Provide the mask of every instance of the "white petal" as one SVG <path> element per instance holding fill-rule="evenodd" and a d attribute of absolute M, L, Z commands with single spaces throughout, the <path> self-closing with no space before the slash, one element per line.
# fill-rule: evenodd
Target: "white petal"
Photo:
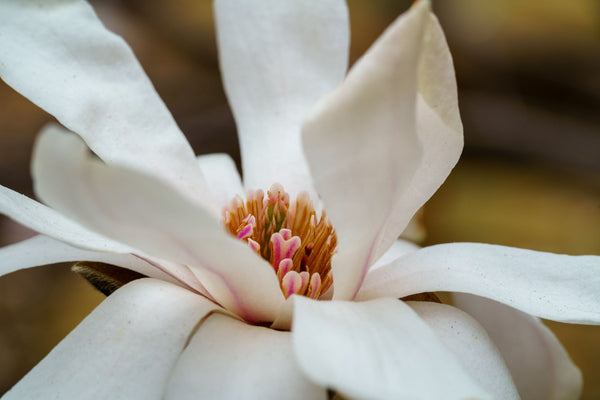
<path fill-rule="evenodd" d="M 420 249 L 421 247 L 409 241 L 401 239 L 397 239 L 392 245 L 376 262 L 369 270 L 369 273 L 379 268 L 388 264 L 405 255 L 416 251 Z"/>
<path fill-rule="evenodd" d="M 320 302 L 298 297 L 295 301 L 295 309 L 292 333 L 295 352 L 302 369 L 314 382 L 334 389 L 352 398 L 385 399 L 445 399 L 490 398 L 468 375 L 448 349 L 442 344 L 428 325 L 424 323 L 414 311 L 403 302 L 389 298 L 360 303 L 334 301 Z"/>
<path fill-rule="evenodd" d="M 422 156 L 417 170 L 408 187 L 403 189 L 400 196 L 395 202 L 394 210 L 386 221 L 374 252 L 374 260 L 384 253 L 407 225 L 412 217 L 435 192 L 446 179 L 459 158 L 463 147 L 463 130 L 458 107 L 457 87 L 451 55 L 442 30 L 437 19 L 433 14 L 429 14 L 429 21 L 425 35 L 418 72 L 417 121 L 417 132 L 422 145 Z"/>
<path fill-rule="evenodd" d="M 420 1 L 393 23 L 364 56 L 354 66 L 343 84 L 320 102 L 303 127 L 304 147 L 315 184 L 338 235 L 338 253 L 333 262 L 334 299 L 349 299 L 355 296 L 368 268 L 374 261 L 376 241 L 385 229 L 386 222 L 394 213 L 397 201 L 408 187 L 418 166 L 422 151 L 416 124 L 417 69 L 424 35 L 429 19 L 429 2 Z"/>
<path fill-rule="evenodd" d="M 121 253 L 128 253 L 134 250 L 129 247 L 104 237 L 91 231 L 86 228 L 62 215 L 56 211 L 25 196 L 5 187 L 0 185 L 0 213 L 5 215 L 22 225 L 43 234 L 84 249 L 112 252 Z"/>
<path fill-rule="evenodd" d="M 4 399 L 138 399 L 161 399 L 169 374 L 196 324 L 207 314 L 217 308 L 214 304 L 187 290 L 158 280 L 141 279 L 124 286 L 106 299 L 44 359 L 5 395 Z"/>
<path fill-rule="evenodd" d="M 41 0 L 0 1 L 0 75 L 4 81 L 37 105 L 54 116 L 66 127 L 82 136 L 93 151 L 107 163 L 116 163 L 157 175 L 167 180 L 193 198 L 205 201 L 204 183 L 192 150 L 164 104 L 155 91 L 129 47 L 121 38 L 106 30 L 89 5 L 82 0 L 49 1 Z"/>
<path fill-rule="evenodd" d="M 204 177 L 206 181 L 208 190 L 215 204 L 220 208 L 226 205 L 237 195 L 243 196 L 245 194 L 238 171 L 233 160 L 228 154 L 219 153 L 203 155 L 197 158 Z"/>
<path fill-rule="evenodd" d="M 191 272 L 186 267 L 173 265 L 169 263 L 162 264 L 131 254 L 124 254 L 90 251 L 73 247 L 43 235 L 39 235 L 32 238 L 7 246 L 0 248 L 0 276 L 22 269 L 56 263 L 67 262 L 87 261 L 100 262 L 122 267 L 138 272 L 149 277 L 177 283 L 203 293 L 202 286 Z"/>
<path fill-rule="evenodd" d="M 411 307 L 435 332 L 442 342 L 456 357 L 462 366 L 480 385 L 497 399 L 507 400 L 520 398 L 510 373 L 500 353 L 482 326 L 467 314 L 453 307 L 447 305 L 429 302 L 407 302 Z"/>
<path fill-rule="evenodd" d="M 454 296 L 456 305 L 476 318 L 485 328 L 498 347 L 510 370 L 518 390 L 523 400 L 574 400 L 580 398 L 583 384 L 581 373 L 569 357 L 566 351 L 555 336 L 539 319 L 489 299 L 457 292 Z"/>
<path fill-rule="evenodd" d="M 166 399 L 180 400 L 193 399 L 299 399 L 327 399 L 326 390 L 310 382 L 300 371 L 294 356 L 291 341 L 291 334 L 262 327 L 252 326 L 219 314 L 211 316 L 202 324 L 177 362 L 166 390 Z"/>
<path fill-rule="evenodd" d="M 95 230 L 141 250 L 152 256 L 189 266 L 213 297 L 224 307 L 251 321 L 272 321 L 284 299 L 272 267 L 241 242 L 226 233 L 214 215 L 183 197 L 162 181 L 129 169 L 107 166 L 89 155 L 85 146 L 77 137 L 59 130 L 48 129 L 39 136 L 34 152 L 33 171 L 36 192 L 45 202 L 81 223 Z"/>
<path fill-rule="evenodd" d="M 307 190 L 316 199 L 306 161 L 301 149 L 300 125 L 310 109 L 319 98 L 330 91 L 342 81 L 347 68 L 349 44 L 349 31 L 348 14 L 345 2 L 341 0 L 269 0 L 257 2 L 242 2 L 231 0 L 216 0 L 214 5 L 221 68 L 226 92 L 236 120 L 242 155 L 242 162 L 245 187 L 249 189 L 267 189 L 277 181 L 294 197 L 301 190 Z"/>
<path fill-rule="evenodd" d="M 471 293 L 499 301 L 530 314 L 549 319 L 565 322 L 589 324 L 600 324 L 600 256 L 569 256 L 501 246 L 475 243 L 453 243 L 428 247 L 407 255 L 388 265 L 380 268 L 368 275 L 358 297 L 365 300 L 385 296 L 402 297 L 418 293 L 434 291 L 453 291 Z"/>

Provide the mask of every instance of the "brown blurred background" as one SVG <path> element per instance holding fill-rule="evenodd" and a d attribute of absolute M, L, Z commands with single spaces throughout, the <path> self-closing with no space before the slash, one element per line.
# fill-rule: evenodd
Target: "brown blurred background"
<path fill-rule="evenodd" d="M 570 254 L 600 254 L 600 3 L 596 0 L 534 0 L 525 2 L 518 0 L 432 0 L 445 31 L 455 59 L 466 145 L 464 156 L 448 180 L 426 207 L 427 244 L 456 241 L 486 242 Z M 228 152 L 239 162 L 235 125 L 220 83 L 211 6 L 208 0 L 156 0 L 150 3 L 142 0 L 98 1 L 92 1 L 107 27 L 125 36 L 197 153 Z M 0 279 L 0 394 L 7 390 L 104 298 L 71 272 L 67 264 L 16 272 Z M 29 165 L 32 144 L 37 131 L 51 118 L 0 81 L 0 183 L 31 196 Z M 387 0 L 349 0 L 352 28 L 351 59 L 355 60 L 396 16 L 405 10 L 411 1 Z M 549 323 L 584 373 L 586 399 L 600 398 L 600 328 Z M 13 243 L 32 234 L 0 216 L 0 244 Z"/>

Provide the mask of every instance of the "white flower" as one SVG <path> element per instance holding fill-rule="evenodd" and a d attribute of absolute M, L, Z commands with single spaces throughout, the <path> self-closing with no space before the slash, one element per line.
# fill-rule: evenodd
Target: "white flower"
<path fill-rule="evenodd" d="M 231 160 L 222 155 L 196 157 L 123 40 L 106 31 L 86 2 L 74 0 L 0 1 L 0 73 L 3 79 L 85 141 L 55 125 L 44 129 L 36 145 L 32 167 L 36 193 L 50 208 L 1 186 L 0 211 L 41 235 L 0 250 L 0 273 L 61 261 L 99 261 L 128 268 L 150 276 L 123 286 L 103 302 L 4 398 L 76 398 L 173 399 L 198 398 L 325 399 L 329 387 L 353 398 L 519 398 L 556 398 L 576 398 L 581 386 L 580 374 L 554 336 L 532 315 L 567 322 L 596 324 L 600 322 L 600 257 L 572 257 L 490 245 L 467 243 L 439 245 L 423 249 L 396 239 L 410 219 L 446 178 L 462 151 L 462 134 L 451 58 L 441 30 L 426 1 L 420 1 L 394 23 L 346 75 L 349 36 L 347 11 L 343 0 L 274 0 L 250 1 L 216 0 L 215 5 L 223 80 L 237 122 L 243 158 L 244 187 L 265 190 L 278 181 L 295 197 L 304 190 L 326 211 L 338 235 L 337 253 L 332 260 L 333 302 L 292 295 L 286 300 L 272 266 L 224 230 L 219 209 L 243 189 Z M 396 298 L 438 290 L 465 292 L 457 302 L 480 322 L 454 307 L 430 302 L 402 302 Z M 102 161 L 90 156 L 88 145 Z"/>

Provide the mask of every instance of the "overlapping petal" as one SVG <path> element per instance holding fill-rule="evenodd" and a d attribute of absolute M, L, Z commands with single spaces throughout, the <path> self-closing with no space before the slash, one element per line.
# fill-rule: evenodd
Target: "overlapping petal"
<path fill-rule="evenodd" d="M 348 12 L 344 0 L 268 0 L 257 2 L 242 2 L 230 0 L 217 0 L 214 5 L 220 61 L 225 89 L 236 120 L 241 148 L 244 183 L 248 189 L 267 189 L 275 182 L 280 182 L 293 197 L 301 190 L 309 190 L 313 199 L 317 198 L 312 186 L 311 178 L 301 146 L 300 127 L 309 110 L 319 98 L 333 89 L 342 81 L 347 69 L 349 42 Z"/>
<path fill-rule="evenodd" d="M 234 162 L 228 154 L 220 153 L 198 156 L 198 161 L 204 177 L 206 181 L 208 190 L 217 207 L 222 208 L 237 195 L 245 195 L 241 179 Z"/>
<path fill-rule="evenodd" d="M 569 357 L 566 351 L 555 336 L 539 319 L 492 300 L 463 293 L 454 293 L 454 299 L 457 306 L 475 317 L 483 326 L 499 349 L 511 372 L 515 383 L 523 400 L 574 400 L 580 398 L 583 384 L 581 373 Z"/>
<path fill-rule="evenodd" d="M 187 290 L 165 282 L 151 279 L 141 279 L 124 286 L 106 299 L 73 331 L 60 343 L 45 358 L 5 395 L 2 399 L 38 399 L 47 398 L 68 400 L 73 399 L 161 399 L 170 373 L 196 324 L 216 307 L 213 303 Z"/>
<path fill-rule="evenodd" d="M 301 368 L 308 377 L 315 382 L 334 389 L 352 398 L 387 399 L 437 398 L 452 399 L 478 398 L 485 399 L 490 397 L 469 375 L 426 323 L 406 304 L 394 299 L 380 299 L 368 302 L 357 303 L 336 301 L 319 302 L 298 296 L 295 300 L 295 309 L 292 334 L 295 353 Z"/>
<path fill-rule="evenodd" d="M 62 124 L 85 139 L 90 148 L 106 162 L 119 164 L 160 176 L 195 200 L 208 203 L 204 182 L 191 148 L 128 46 L 121 38 L 106 30 L 87 2 L 80 0 L 22 0 L 0 2 L 0 75 L 4 81 L 37 105 L 56 117 Z"/>
<path fill-rule="evenodd" d="M 407 240 L 401 239 L 397 239 L 389 248 L 369 269 L 369 273 L 379 268 L 388 264 L 405 255 L 416 251 L 420 249 L 421 247 Z"/>
<path fill-rule="evenodd" d="M 0 185 L 0 213 L 33 230 L 56 239 L 84 249 L 121 253 L 128 253 L 134 250 L 130 247 L 91 231 L 54 210 L 26 196 Z"/>
<path fill-rule="evenodd" d="M 520 398 L 509 371 L 500 353 L 482 326 L 475 320 L 465 313 L 451 306 L 429 302 L 408 302 L 411 308 L 433 329 L 437 336 L 459 361 L 462 367 L 486 390 L 496 399 L 510 400 Z M 433 358 L 432 363 L 437 362 Z"/>
<path fill-rule="evenodd" d="M 395 212 L 396 202 L 408 187 L 419 165 L 422 155 L 421 143 L 417 133 L 416 105 L 419 58 L 423 47 L 423 37 L 429 21 L 429 2 L 420 1 L 393 23 L 371 48 L 354 66 L 342 85 L 318 103 L 303 127 L 303 144 L 315 184 L 338 235 L 338 252 L 333 264 L 334 299 L 353 299 L 368 268 L 374 260 L 376 241 L 385 229 L 386 222 Z M 399 228 L 398 236 L 404 227 Z"/>
<path fill-rule="evenodd" d="M 222 306 L 253 322 L 272 321 L 283 298 L 275 275 L 270 265 L 255 254 L 243 243 L 226 234 L 216 217 L 211 213 L 188 200 L 162 181 L 132 170 L 106 165 L 91 157 L 83 143 L 74 135 L 65 132 L 56 127 L 50 127 L 41 134 L 36 144 L 33 164 L 34 184 L 38 196 L 53 207 L 94 230 L 137 248 L 152 256 L 189 266 L 209 292 Z"/>
<path fill-rule="evenodd" d="M 295 359 L 291 342 L 291 334 L 262 327 L 251 326 L 223 315 L 215 314 L 203 322 L 176 364 L 167 388 L 165 398 L 175 400 L 198 399 L 293 399 L 327 399 L 326 390 L 309 381 L 301 372 Z"/>
<path fill-rule="evenodd" d="M 364 300 L 385 296 L 402 297 L 417 293 L 436 291 L 454 291 L 474 294 L 496 300 L 530 314 L 549 319 L 571 323 L 600 324 L 600 256 L 569 256 L 501 246 L 475 243 L 453 243 L 431 246 L 404 256 L 394 262 L 369 273 L 357 298 Z"/>
<path fill-rule="evenodd" d="M 105 263 L 129 269 L 149 277 L 163 280 L 181 285 L 201 293 L 205 293 L 203 286 L 187 267 L 164 261 L 153 261 L 143 257 L 134 255 L 84 250 L 66 244 L 43 235 L 39 235 L 32 238 L 7 246 L 0 248 L 0 276 L 22 269 L 57 263 L 66 262 L 88 261 Z"/>
<path fill-rule="evenodd" d="M 373 260 L 377 260 L 397 238 L 415 213 L 435 192 L 445 180 L 461 155 L 463 144 L 463 130 L 458 105 L 457 87 L 451 55 L 441 27 L 436 17 L 430 13 L 426 31 L 423 40 L 423 45 L 418 68 L 417 133 L 422 145 L 422 156 L 416 172 L 407 188 L 402 191 L 396 200 L 394 209 L 387 219 L 374 251 Z"/>

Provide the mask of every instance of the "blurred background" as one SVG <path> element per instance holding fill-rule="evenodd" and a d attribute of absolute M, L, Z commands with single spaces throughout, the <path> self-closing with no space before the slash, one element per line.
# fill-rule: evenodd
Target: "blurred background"
<path fill-rule="evenodd" d="M 600 254 L 600 3 L 596 0 L 534 0 L 525 2 L 517 0 L 433 0 L 434 8 L 444 28 L 454 57 L 466 143 L 463 157 L 443 187 L 425 207 L 425 222 L 428 234 L 426 244 L 459 241 L 486 242 L 568 254 Z M 211 2 L 194 0 L 155 0 L 151 3 L 141 0 L 92 1 L 105 24 L 127 40 L 197 153 L 228 152 L 239 162 L 235 125 L 222 88 L 218 67 Z M 0 279 L 0 394 L 7 390 L 34 365 L 104 298 L 70 270 L 68 264 L 16 272 Z M 0 81 L 0 184 L 32 196 L 29 166 L 32 144 L 38 130 L 52 118 Z M 548 323 L 585 375 L 584 399 L 600 399 L 600 328 Z M 356 60 L 395 17 L 407 8 L 411 1 L 389 0 L 349 0 L 352 32 L 351 60 Z M 0 215 L 0 245 L 14 243 L 33 234 Z"/>

